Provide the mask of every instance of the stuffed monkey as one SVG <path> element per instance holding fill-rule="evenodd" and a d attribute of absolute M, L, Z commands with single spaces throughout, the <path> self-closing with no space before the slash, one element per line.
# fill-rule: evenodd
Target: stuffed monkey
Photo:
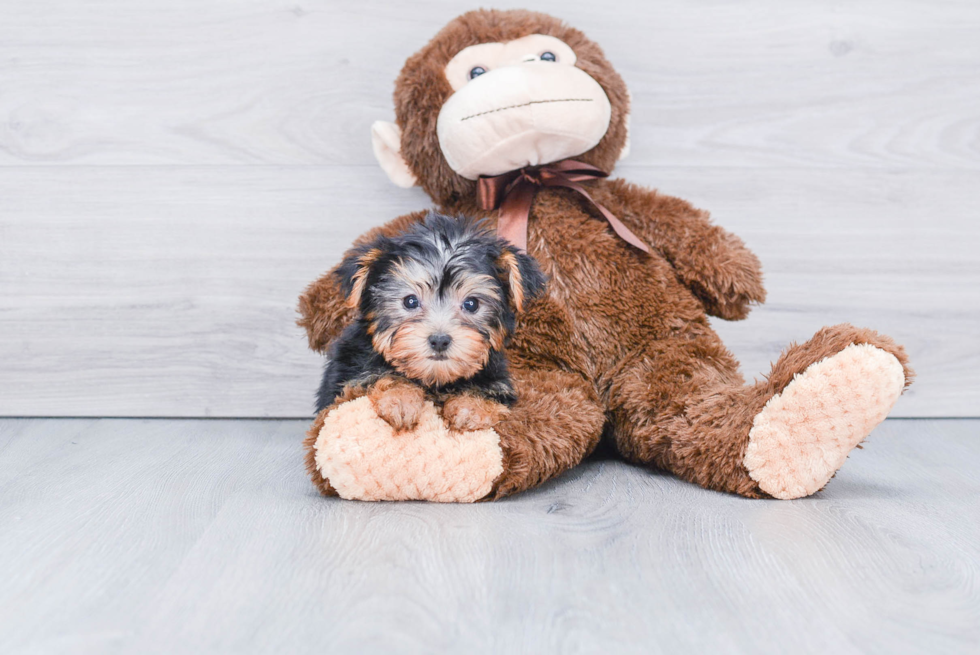
<path fill-rule="evenodd" d="M 351 387 L 317 416 L 306 442 L 308 470 L 320 491 L 349 498 L 466 501 L 498 498 L 534 487 L 580 463 L 605 436 L 626 461 L 665 470 L 703 487 L 753 498 L 799 499 L 823 488 L 851 452 L 885 417 L 913 377 L 903 348 L 886 336 L 847 324 L 824 328 L 806 343 L 789 345 L 764 380 L 746 386 L 735 358 L 708 324 L 708 315 L 738 321 L 765 298 L 759 262 L 738 237 L 711 223 L 707 213 L 682 200 L 621 180 L 602 179 L 628 150 L 629 93 L 600 48 L 581 32 L 550 16 L 534 12 L 479 10 L 455 18 L 406 63 L 395 84 L 395 123 L 376 122 L 372 131 L 374 153 L 391 180 L 401 187 L 420 185 L 443 213 L 486 217 L 502 235 L 534 257 L 548 278 L 547 293 L 524 307 L 506 352 L 519 400 L 494 424 L 472 432 L 454 430 L 441 408 L 429 403 L 413 432 L 397 431 L 379 418 L 375 409 L 388 390 Z M 300 300 L 301 321 L 312 349 L 322 352 L 354 317 L 333 271 L 311 284 Z M 355 245 L 399 232 L 426 215 L 422 210 L 364 234 Z"/>

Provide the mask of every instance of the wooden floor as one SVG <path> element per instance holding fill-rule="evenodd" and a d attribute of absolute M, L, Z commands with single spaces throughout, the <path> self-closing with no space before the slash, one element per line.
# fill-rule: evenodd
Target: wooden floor
<path fill-rule="evenodd" d="M 891 420 L 879 428 L 823 492 L 800 501 L 753 501 L 711 492 L 612 460 L 594 461 L 542 488 L 499 503 L 470 505 L 369 504 L 316 496 L 301 469 L 299 443 L 305 424 L 299 421 L 80 419 L 0 420 L 0 653 L 258 653 L 485 652 L 978 653 L 980 641 L 980 420 Z"/>

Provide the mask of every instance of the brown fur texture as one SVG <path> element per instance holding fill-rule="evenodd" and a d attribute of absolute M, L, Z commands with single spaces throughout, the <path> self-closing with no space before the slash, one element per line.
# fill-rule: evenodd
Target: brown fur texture
<path fill-rule="evenodd" d="M 597 445 L 606 425 L 616 448 L 628 460 L 661 468 L 704 487 L 754 497 L 766 497 L 742 465 L 753 419 L 767 402 L 808 366 L 855 343 L 869 343 L 896 356 L 905 369 L 907 384 L 913 378 L 903 349 L 886 336 L 847 325 L 825 328 L 807 343 L 789 346 L 763 381 L 745 387 L 735 359 L 708 324 L 708 315 L 738 321 L 766 297 L 759 262 L 739 238 L 710 223 L 708 214 L 683 201 L 618 179 L 589 184 L 589 191 L 652 248 L 648 256 L 617 238 L 592 205 L 567 188 L 540 189 L 529 214 L 528 250 L 549 278 L 548 294 L 526 305 L 507 353 L 519 400 L 495 426 L 504 454 L 504 471 L 490 496 L 497 498 L 532 487 L 578 464 Z M 628 98 L 625 85 L 599 49 L 580 32 L 549 16 L 525 11 L 473 11 L 452 21 L 424 48 L 408 60 L 396 84 L 395 103 L 404 156 L 426 192 L 447 212 L 496 217 L 476 208 L 473 183 L 453 173 L 441 155 L 435 128 L 437 112 L 452 91 L 442 72 L 446 62 L 462 48 L 477 43 L 508 40 L 535 33 L 557 36 L 574 48 L 579 66 L 602 84 L 614 108 L 608 133 L 596 147 L 577 159 L 610 171 L 625 141 Z M 311 347 L 321 352 L 351 317 L 329 274 L 312 284 L 301 299 L 300 309 Z M 420 211 L 397 219 L 360 239 L 371 239 L 376 232 L 395 233 L 425 215 Z M 311 470 L 315 483 L 328 494 L 330 485 Z"/>
<path fill-rule="evenodd" d="M 606 171 L 612 170 L 626 140 L 629 97 L 625 83 L 605 57 L 601 49 L 581 32 L 548 15 L 524 10 L 501 11 L 481 10 L 467 13 L 450 22 L 424 47 L 407 61 L 397 81 L 394 96 L 396 120 L 402 131 L 402 154 L 421 186 L 438 204 L 457 208 L 464 211 L 475 210 L 475 182 L 458 176 L 443 158 L 436 134 L 436 123 L 441 107 L 453 91 L 444 73 L 445 65 L 463 48 L 481 43 L 510 41 L 533 33 L 557 37 L 570 46 L 577 56 L 576 66 L 586 72 L 601 85 L 612 105 L 610 125 L 605 136 L 592 150 L 576 158 Z"/>

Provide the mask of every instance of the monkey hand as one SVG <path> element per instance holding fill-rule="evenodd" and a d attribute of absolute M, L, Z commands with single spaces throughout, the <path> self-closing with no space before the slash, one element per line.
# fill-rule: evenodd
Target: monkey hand
<path fill-rule="evenodd" d="M 708 314 L 727 320 L 741 320 L 747 316 L 752 304 L 760 304 L 765 301 L 766 293 L 762 281 L 761 265 L 757 257 L 747 249 L 741 239 L 720 229 L 715 229 L 714 240 L 705 239 L 710 245 L 711 257 L 703 257 L 699 252 L 687 258 L 681 258 L 675 263 L 689 287 L 702 302 Z"/>

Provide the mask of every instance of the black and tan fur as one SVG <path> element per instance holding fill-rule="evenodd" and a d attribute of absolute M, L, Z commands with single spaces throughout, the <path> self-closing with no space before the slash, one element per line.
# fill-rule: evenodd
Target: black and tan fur
<path fill-rule="evenodd" d="M 437 401 L 465 392 L 509 406 L 516 400 L 503 350 L 525 300 L 542 292 L 545 280 L 532 259 L 512 247 L 475 221 L 432 213 L 407 231 L 391 237 L 381 236 L 349 253 L 334 275 L 358 316 L 331 346 L 317 401 L 317 412 L 331 405 L 347 386 L 366 387 L 385 377 L 402 378 L 425 389 Z"/>

